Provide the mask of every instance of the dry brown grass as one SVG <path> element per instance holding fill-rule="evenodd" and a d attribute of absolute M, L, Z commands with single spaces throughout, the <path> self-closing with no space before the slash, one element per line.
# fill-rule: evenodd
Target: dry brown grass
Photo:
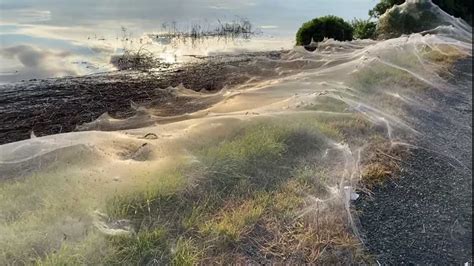
<path fill-rule="evenodd" d="M 365 148 L 362 154 L 361 169 L 361 186 L 369 191 L 375 187 L 381 185 L 388 180 L 396 176 L 396 174 L 400 171 L 402 159 L 408 156 L 409 152 L 408 148 L 401 146 L 393 146 L 391 142 L 385 139 L 380 138 L 376 138 L 370 142 L 369 146 Z"/>

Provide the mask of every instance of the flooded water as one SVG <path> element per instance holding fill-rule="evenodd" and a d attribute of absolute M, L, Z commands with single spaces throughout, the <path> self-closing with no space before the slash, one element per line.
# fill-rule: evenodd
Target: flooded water
<path fill-rule="evenodd" d="M 123 53 L 124 48 L 143 47 L 151 51 L 160 59 L 169 63 L 186 61 L 190 55 L 212 55 L 218 53 L 288 49 L 294 45 L 294 34 L 302 23 L 312 18 L 328 14 L 338 15 L 346 19 L 367 18 L 367 10 L 374 4 L 372 0 L 363 0 L 311 1 L 307 0 L 287 1 L 251 0 L 240 1 L 234 0 L 218 1 L 210 0 L 174 1 L 161 0 L 157 1 L 146 0 L 136 1 L 99 1 L 81 0 L 70 2 L 50 0 L 41 2 L 30 0 L 0 0 L 0 83 L 13 82 L 25 79 L 41 78 L 85 74 L 116 69 L 109 61 L 113 55 Z M 201 29 L 213 28 L 220 23 L 239 21 L 247 18 L 257 33 L 249 38 L 238 38 L 226 39 L 208 38 L 193 45 L 189 42 L 172 45 L 166 40 L 149 38 L 149 34 L 156 34 L 174 27 L 182 31 L 189 31 L 193 25 L 200 25 Z"/>

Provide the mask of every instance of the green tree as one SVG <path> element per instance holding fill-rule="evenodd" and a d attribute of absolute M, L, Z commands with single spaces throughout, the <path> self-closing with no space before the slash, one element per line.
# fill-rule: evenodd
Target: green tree
<path fill-rule="evenodd" d="M 381 39 L 393 38 L 401 36 L 403 34 L 410 34 L 432 29 L 440 25 L 442 25 L 447 22 L 436 12 L 432 8 L 432 4 L 428 1 L 420 1 L 416 2 L 410 2 L 404 7 L 396 7 L 387 11 L 384 16 L 380 17 L 377 28 L 377 37 Z"/>
<path fill-rule="evenodd" d="M 373 18 L 378 18 L 382 15 L 389 9 L 393 6 L 402 4 L 406 1 L 404 0 L 381 0 L 373 9 L 369 10 L 369 16 Z"/>
<path fill-rule="evenodd" d="M 355 19 L 351 22 L 353 29 L 353 37 L 357 39 L 375 39 L 376 35 L 376 23 L 367 19 L 368 20 L 359 19 Z"/>
<path fill-rule="evenodd" d="M 307 45 L 311 43 L 311 39 L 317 42 L 322 41 L 325 37 L 334 39 L 340 41 L 353 40 L 353 30 L 352 26 L 341 18 L 334 16 L 330 15 L 330 16 L 319 17 L 305 23 L 301 26 L 296 35 L 296 41 L 297 45 Z"/>
<path fill-rule="evenodd" d="M 457 17 L 461 18 L 467 22 L 472 26 L 472 8 L 473 2 L 470 0 L 433 0 L 433 3 L 437 5 L 442 9 L 449 14 L 454 15 L 452 16 Z"/>
<path fill-rule="evenodd" d="M 432 0 L 433 3 L 437 5 L 443 10 L 449 14 L 463 19 L 471 25 L 472 25 L 472 0 Z M 369 15 L 374 18 L 378 18 L 382 15 L 389 9 L 393 6 L 403 4 L 406 0 L 381 0 L 374 8 L 369 11 Z"/>

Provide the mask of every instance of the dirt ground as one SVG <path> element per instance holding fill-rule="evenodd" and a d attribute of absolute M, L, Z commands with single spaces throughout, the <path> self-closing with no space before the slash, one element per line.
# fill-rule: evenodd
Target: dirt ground
<path fill-rule="evenodd" d="M 0 141 L 0 145 L 29 138 L 32 131 L 37 136 L 41 136 L 74 131 L 77 125 L 93 121 L 101 115 L 107 112 L 114 118 L 125 118 L 133 115 L 135 111 L 131 106 L 131 102 L 148 107 L 153 107 L 162 116 L 178 115 L 202 109 L 213 103 L 208 101 L 201 103 L 194 101 L 192 97 L 177 97 L 163 89 L 171 86 L 175 87 L 182 83 L 187 89 L 210 93 L 218 91 L 226 85 L 230 86 L 247 81 L 250 78 L 233 74 L 232 67 L 237 67 L 250 61 L 256 56 L 265 56 L 273 58 L 279 58 L 281 52 L 268 52 L 216 58 L 202 58 L 196 63 L 167 68 L 156 72 L 130 71 L 120 71 L 77 77 L 69 77 L 53 79 L 31 80 L 18 83 L 0 85 Z"/>

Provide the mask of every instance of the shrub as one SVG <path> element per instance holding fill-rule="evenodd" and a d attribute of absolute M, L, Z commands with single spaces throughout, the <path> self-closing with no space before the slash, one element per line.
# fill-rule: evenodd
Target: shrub
<path fill-rule="evenodd" d="M 369 20 L 358 19 L 354 19 L 351 23 L 353 28 L 353 37 L 356 39 L 374 39 L 376 36 L 376 23 Z"/>
<path fill-rule="evenodd" d="M 433 0 L 433 3 L 437 5 L 446 12 L 456 17 L 459 17 L 463 19 L 467 22 L 472 26 L 472 1 L 460 0 Z"/>
<path fill-rule="evenodd" d="M 404 0 L 381 0 L 373 9 L 369 10 L 369 16 L 374 18 L 378 18 L 382 15 L 389 9 L 393 6 L 402 4 L 406 1 Z"/>
<path fill-rule="evenodd" d="M 303 24 L 298 31 L 296 35 L 296 41 L 297 45 L 306 45 L 310 44 L 312 40 L 318 42 L 322 41 L 325 37 L 334 39 L 340 41 L 353 40 L 353 30 L 352 26 L 341 18 L 334 16 L 323 16 L 325 17 L 316 18 L 310 21 Z"/>
<path fill-rule="evenodd" d="M 398 7 L 391 9 L 383 16 L 379 19 L 377 30 L 377 37 L 381 39 L 393 38 L 401 36 L 403 34 L 410 34 L 432 29 L 444 23 L 446 23 L 431 9 L 432 5 L 429 1 L 422 1 L 418 2 L 409 2 L 405 7 Z"/>
<path fill-rule="evenodd" d="M 443 10 L 449 14 L 463 19 L 471 25 L 472 25 L 472 1 L 458 0 L 433 0 L 432 2 L 437 5 Z M 369 15 L 374 18 L 378 18 L 382 15 L 389 9 L 395 5 L 403 4 L 406 0 L 381 0 L 374 8 L 369 11 Z"/>
<path fill-rule="evenodd" d="M 111 57 L 110 62 L 113 65 L 119 70 L 136 70 L 145 71 L 159 66 L 166 65 L 162 63 L 154 56 L 152 52 L 146 50 L 141 48 L 137 50 L 126 49 L 122 55 L 115 55 Z"/>

